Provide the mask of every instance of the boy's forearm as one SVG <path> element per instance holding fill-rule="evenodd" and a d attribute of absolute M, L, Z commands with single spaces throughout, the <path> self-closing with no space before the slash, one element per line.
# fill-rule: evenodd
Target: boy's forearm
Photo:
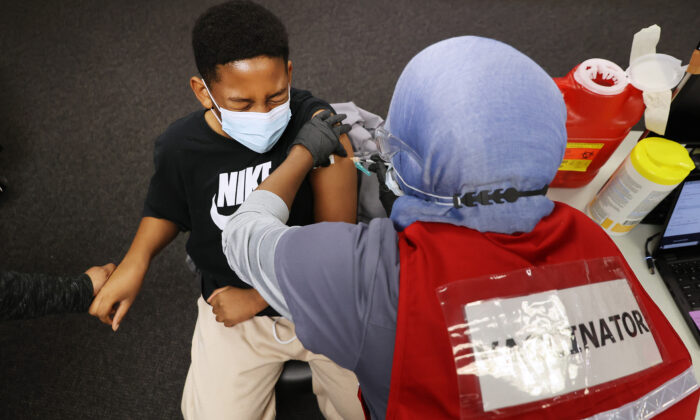
<path fill-rule="evenodd" d="M 137 232 L 127 253 L 122 262 L 122 264 L 126 262 L 145 271 L 154 257 L 177 236 L 179 230 L 176 224 L 167 220 L 150 217 L 144 217 L 141 221 Z"/>
<path fill-rule="evenodd" d="M 144 217 L 141 221 L 136 234 L 126 255 L 119 265 L 110 276 L 108 281 L 101 289 L 95 298 L 89 310 L 90 314 L 97 317 L 104 323 L 112 326 L 114 332 L 118 329 L 121 321 L 131 306 L 139 292 L 151 261 L 162 249 L 174 239 L 178 232 L 177 225 L 167 220 L 150 217 Z"/>

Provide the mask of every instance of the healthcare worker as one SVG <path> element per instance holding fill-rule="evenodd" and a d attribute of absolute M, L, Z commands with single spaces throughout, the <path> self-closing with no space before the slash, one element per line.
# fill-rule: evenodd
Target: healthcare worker
<path fill-rule="evenodd" d="M 545 197 L 548 184 L 555 175 L 566 146 L 566 108 L 561 94 L 547 73 L 522 53 L 500 42 L 477 37 L 458 37 L 439 42 L 423 50 L 408 63 L 396 86 L 385 127 L 377 133 L 377 147 L 389 166 L 386 183 L 402 195 L 395 201 L 389 219 L 373 219 L 369 224 L 323 223 L 301 227 L 284 226 L 295 192 L 307 172 L 338 150 L 337 138 L 298 137 L 285 162 L 251 194 L 223 231 L 223 250 L 233 270 L 258 290 L 270 305 L 295 322 L 297 337 L 312 351 L 321 353 L 357 374 L 368 418 L 450 419 L 494 416 L 541 418 L 636 418 L 660 414 L 669 418 L 693 418 L 697 407 L 698 388 L 687 349 L 639 283 L 608 236 L 581 212 Z M 529 343 L 556 342 L 555 335 L 488 341 L 488 347 L 467 370 L 455 368 L 459 346 L 450 345 L 456 330 L 448 329 L 438 293 L 458 283 L 466 288 L 465 312 L 477 304 L 506 305 L 523 298 L 520 307 L 535 308 L 536 292 L 553 292 L 550 311 L 536 319 L 551 320 L 566 312 L 564 334 L 572 346 L 554 352 L 555 362 L 537 353 L 524 358 Z M 603 282 L 592 269 L 604 257 L 618 257 L 622 283 Z M 490 275 L 502 273 L 557 273 L 566 262 L 585 269 L 531 280 L 505 281 L 512 277 Z M 599 306 L 598 297 L 610 312 L 590 321 L 574 320 L 574 315 Z M 514 368 L 504 380 L 501 361 Z M 509 316 L 505 310 L 488 319 L 497 320 Z"/>

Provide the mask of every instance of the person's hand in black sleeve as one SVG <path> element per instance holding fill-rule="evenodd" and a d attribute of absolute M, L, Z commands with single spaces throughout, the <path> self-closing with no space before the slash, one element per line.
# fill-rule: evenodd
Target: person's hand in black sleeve
<path fill-rule="evenodd" d="M 95 266 L 78 276 L 59 276 L 40 273 L 22 273 L 0 270 L 0 321 L 8 320 L 29 319 L 52 314 L 79 312 L 86 312 L 93 298 L 115 269 L 115 265 L 111 263 L 103 266 Z"/>
<path fill-rule="evenodd" d="M 300 130 L 289 149 L 295 145 L 300 145 L 306 148 L 312 156 L 314 167 L 330 165 L 330 155 L 335 154 L 339 156 L 346 157 L 347 153 L 339 140 L 340 136 L 349 132 L 351 128 L 349 125 L 340 123 L 347 117 L 343 114 L 333 115 L 327 110 L 320 113 L 306 123 Z"/>

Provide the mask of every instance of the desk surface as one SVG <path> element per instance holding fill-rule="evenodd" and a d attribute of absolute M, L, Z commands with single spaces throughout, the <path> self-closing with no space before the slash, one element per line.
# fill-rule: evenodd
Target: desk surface
<path fill-rule="evenodd" d="M 649 274 L 644 258 L 644 245 L 647 238 L 660 230 L 661 226 L 640 224 L 625 236 L 611 236 L 615 242 L 644 288 L 665 315 L 685 344 L 692 358 L 696 378 L 700 378 L 700 346 L 694 338 L 689 328 L 660 276 L 656 274 Z M 551 188 L 547 195 L 550 199 L 563 202 L 585 212 L 585 207 L 607 180 L 636 144 L 641 132 L 633 130 L 625 139 L 592 181 L 584 187 L 571 189 L 557 188 Z M 700 413 L 696 413 L 696 419 L 700 419 Z"/>

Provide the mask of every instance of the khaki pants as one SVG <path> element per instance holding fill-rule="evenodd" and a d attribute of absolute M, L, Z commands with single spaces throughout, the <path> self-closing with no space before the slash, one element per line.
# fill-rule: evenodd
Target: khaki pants
<path fill-rule="evenodd" d="M 354 374 L 350 371 L 339 367 L 324 356 L 314 354 L 304 348 L 298 339 L 286 344 L 281 344 L 274 339 L 272 330 L 275 319 L 279 319 L 275 326 L 279 340 L 286 341 L 295 335 L 293 323 L 283 318 L 259 316 L 230 328 L 216 322 L 210 306 L 200 297 L 198 301 L 198 318 L 192 341 L 191 362 L 184 389 L 181 407 L 185 420 L 207 420 L 228 419 L 243 420 L 274 419 L 276 413 L 274 387 L 281 373 L 285 361 L 292 359 L 309 362 L 312 372 L 313 392 L 317 397 L 321 411 L 326 418 L 351 420 L 364 418 L 361 406 L 357 397 L 358 383 Z"/>

